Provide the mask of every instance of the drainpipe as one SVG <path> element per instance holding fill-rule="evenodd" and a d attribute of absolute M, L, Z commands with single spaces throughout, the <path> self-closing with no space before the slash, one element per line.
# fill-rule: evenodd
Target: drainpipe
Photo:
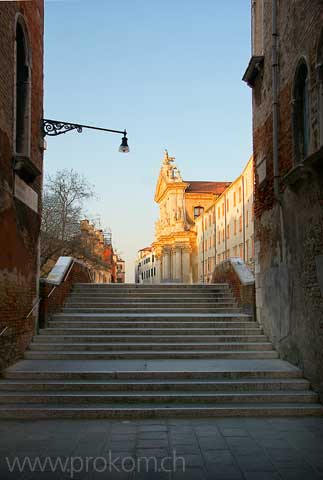
<path fill-rule="evenodd" d="M 273 101 L 273 161 L 274 183 L 274 197 L 278 204 L 279 209 L 280 229 L 281 244 L 280 245 L 280 252 L 282 261 L 285 262 L 286 256 L 284 224 L 282 198 L 280 192 L 279 158 L 279 114 L 278 91 L 279 70 L 278 65 L 278 0 L 272 0 L 272 79 Z"/>
<path fill-rule="evenodd" d="M 272 0 L 272 79 L 273 101 L 273 161 L 274 183 L 274 192 L 275 198 L 280 204 L 281 202 L 279 187 L 279 159 L 278 144 L 279 140 L 278 123 L 279 119 L 278 100 L 278 34 L 277 21 L 278 17 L 277 6 L 277 0 Z"/>

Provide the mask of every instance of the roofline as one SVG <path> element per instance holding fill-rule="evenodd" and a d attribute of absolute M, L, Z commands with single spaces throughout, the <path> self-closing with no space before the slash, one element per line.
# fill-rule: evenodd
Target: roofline
<path fill-rule="evenodd" d="M 238 177 L 217 197 L 213 204 L 204 211 L 196 220 L 203 217 L 204 213 L 205 214 L 214 207 L 217 202 L 221 200 L 222 196 L 224 196 L 231 187 L 242 178 L 245 172 L 249 166 L 253 161 L 253 159 L 254 159 L 253 154 L 249 157 L 249 159 L 247 163 L 244 167 L 242 171 Z"/>

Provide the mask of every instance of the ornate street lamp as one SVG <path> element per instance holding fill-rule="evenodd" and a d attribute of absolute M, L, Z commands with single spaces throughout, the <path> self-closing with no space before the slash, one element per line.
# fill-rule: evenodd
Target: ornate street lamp
<path fill-rule="evenodd" d="M 83 129 L 89 129 L 108 132 L 120 134 L 123 134 L 122 142 L 119 148 L 119 152 L 128 153 L 129 149 L 127 135 L 127 131 L 125 130 L 122 131 L 102 128 L 91 126 L 74 123 L 47 119 L 42 119 L 42 127 L 43 137 L 50 136 L 57 136 L 66 133 L 75 129 L 78 133 L 82 133 Z"/>

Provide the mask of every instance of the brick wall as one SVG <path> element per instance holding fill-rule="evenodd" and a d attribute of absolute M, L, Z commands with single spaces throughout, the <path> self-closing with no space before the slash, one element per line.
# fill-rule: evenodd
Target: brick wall
<path fill-rule="evenodd" d="M 34 0 L 30 2 L 0 2 L 0 167 L 0 331 L 8 325 L 9 329 L 4 337 L 0 337 L 0 365 L 10 363 L 20 357 L 28 345 L 34 332 L 37 310 L 26 320 L 28 314 L 38 299 L 38 248 L 40 224 L 41 195 L 42 175 L 38 176 L 29 186 L 39 195 L 38 214 L 14 196 L 14 173 L 13 169 L 15 108 L 14 102 L 15 82 L 15 40 L 16 18 L 18 14 L 23 15 L 27 29 L 32 58 L 31 73 L 31 131 L 30 160 L 40 171 L 42 170 L 43 152 L 41 148 L 41 137 L 40 126 L 43 113 L 43 0 Z"/>
<path fill-rule="evenodd" d="M 265 2 L 263 27 L 264 49 L 264 70 L 258 75 L 253 91 L 253 140 L 256 176 L 255 195 L 255 209 L 256 291 L 257 317 L 282 357 L 303 368 L 306 376 L 311 380 L 317 390 L 323 394 L 323 301 L 320 291 L 315 257 L 323 253 L 323 178 L 322 167 L 308 167 L 320 146 L 319 85 L 317 67 L 317 53 L 323 22 L 323 3 L 319 0 L 298 0 L 291 2 L 278 1 L 279 115 L 279 149 L 280 203 L 274 199 L 273 185 L 272 72 L 271 58 L 272 36 L 272 11 L 271 2 Z M 306 60 L 309 71 L 308 89 L 309 93 L 309 117 L 310 139 L 307 166 L 301 175 L 295 167 L 293 132 L 293 92 L 296 70 L 301 58 Z M 256 166 L 264 159 L 266 167 L 265 178 L 260 180 Z"/>

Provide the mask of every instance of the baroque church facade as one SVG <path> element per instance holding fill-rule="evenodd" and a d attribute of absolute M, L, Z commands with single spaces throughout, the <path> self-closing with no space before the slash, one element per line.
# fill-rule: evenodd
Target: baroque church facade
<path fill-rule="evenodd" d="M 136 268 L 136 275 L 140 283 L 166 283 L 170 282 L 183 283 L 198 283 L 198 262 L 195 221 L 207 208 L 211 206 L 231 183 L 225 182 L 189 181 L 183 180 L 180 172 L 175 163 L 174 157 L 170 157 L 166 149 L 158 179 L 154 198 L 159 207 L 159 217 L 155 224 L 155 238 L 151 247 L 153 252 L 153 265 L 149 270 L 141 254 L 137 261 Z M 143 271 L 144 264 L 146 267 Z"/>

